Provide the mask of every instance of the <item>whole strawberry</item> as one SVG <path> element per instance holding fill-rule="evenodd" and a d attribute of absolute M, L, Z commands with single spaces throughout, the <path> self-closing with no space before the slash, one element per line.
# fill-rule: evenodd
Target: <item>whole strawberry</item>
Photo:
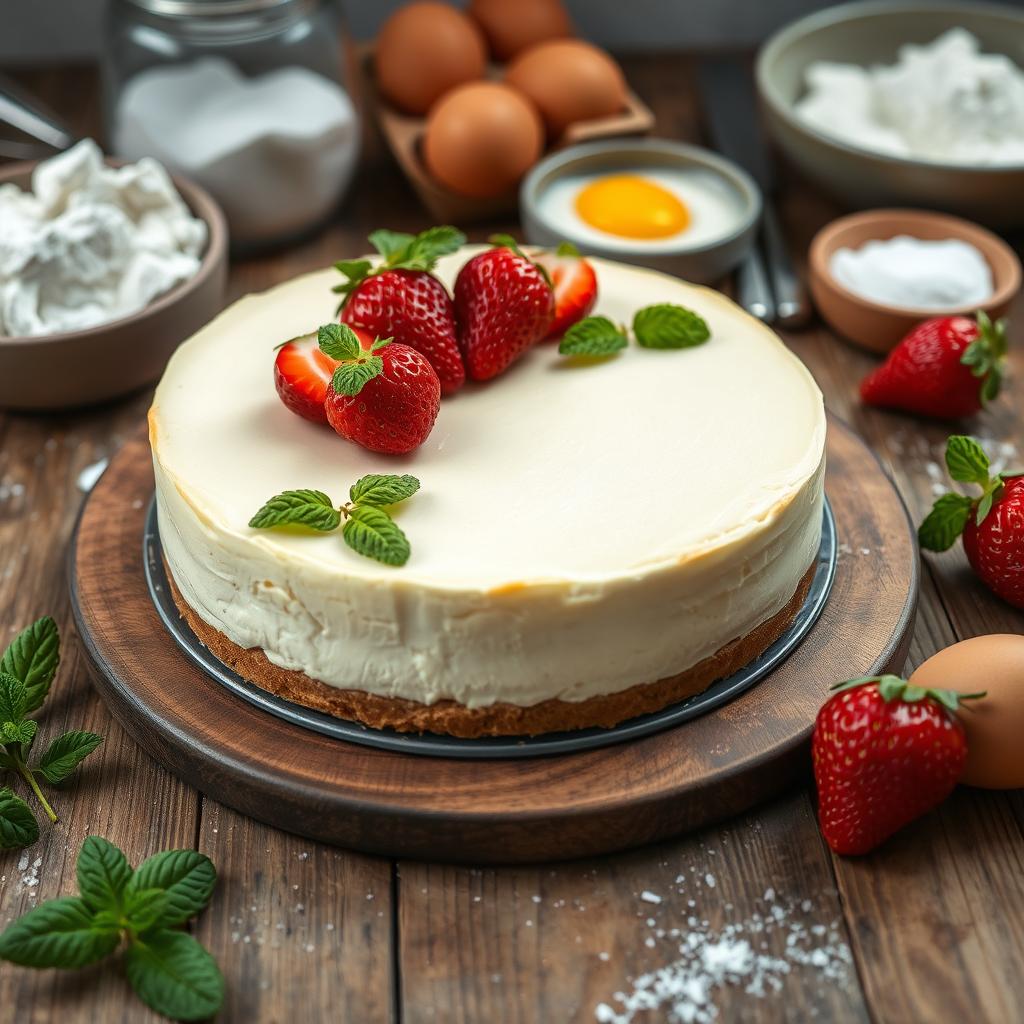
<path fill-rule="evenodd" d="M 961 535 L 968 560 L 975 572 L 993 592 L 1015 607 L 1024 609 L 1024 472 L 991 474 L 990 460 L 975 438 L 955 434 L 948 440 L 945 456 L 948 471 L 954 481 L 979 485 L 982 491 L 980 497 L 971 497 L 957 493 L 948 493 L 939 497 L 917 532 L 922 549 L 936 552 L 948 550 Z"/>
<path fill-rule="evenodd" d="M 479 254 L 468 261 L 459 273 L 454 290 L 455 307 L 459 341 L 468 375 L 475 380 L 487 380 L 501 373 L 535 344 L 547 336 L 554 318 L 555 306 L 553 289 L 544 271 L 520 252 L 513 239 L 504 236 L 495 236 L 496 247 Z"/>
<path fill-rule="evenodd" d="M 552 253 L 548 252 L 537 257 L 537 263 L 542 266 L 550 278 L 555 293 L 555 314 L 547 335 L 551 339 L 561 338 L 572 325 L 584 319 L 591 313 L 597 300 L 598 288 L 596 274 L 590 262 L 581 256 L 577 248 L 572 243 L 564 242 Z"/>
<path fill-rule="evenodd" d="M 960 695 L 953 691 L 921 689 L 894 675 L 862 678 L 837 685 L 836 692 L 817 714 L 812 743 L 812 755 L 819 800 L 819 819 L 822 832 L 830 847 L 838 854 L 864 854 L 947 797 L 963 772 L 967 751 L 964 729 L 955 716 L 960 700 L 979 697 L 984 694 Z"/>
<path fill-rule="evenodd" d="M 322 352 L 339 362 L 327 391 L 325 409 L 328 422 L 339 435 L 373 451 L 388 454 L 407 454 L 422 444 L 431 431 L 440 407 L 440 381 L 425 357 L 413 348 L 379 338 L 367 346 L 362 344 L 354 330 L 343 324 L 330 324 L 319 329 L 318 342 Z"/>
<path fill-rule="evenodd" d="M 444 394 L 451 394 L 464 384 L 465 372 L 457 341 L 453 303 L 443 283 L 431 273 L 440 257 L 455 251 L 465 242 L 465 236 L 453 227 L 434 227 L 415 236 L 379 229 L 368 238 L 384 259 L 376 267 L 368 260 L 341 261 L 334 265 L 349 279 L 332 290 L 345 295 L 340 310 L 341 322 L 363 329 L 378 337 L 389 337 L 422 353 L 436 370 Z"/>
<path fill-rule="evenodd" d="M 992 322 L 983 311 L 974 319 L 962 316 L 940 317 L 919 324 L 892 350 L 884 363 L 861 382 L 860 394 L 865 403 L 941 418 L 955 418 L 974 414 L 999 394 L 1008 345 L 1005 321 Z"/>

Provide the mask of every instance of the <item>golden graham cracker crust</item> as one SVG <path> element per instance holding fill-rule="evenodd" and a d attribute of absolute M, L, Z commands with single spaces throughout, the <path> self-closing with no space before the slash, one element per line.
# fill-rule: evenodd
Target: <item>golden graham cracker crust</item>
<path fill-rule="evenodd" d="M 623 721 L 658 710 L 706 690 L 713 682 L 732 674 L 755 659 L 787 630 L 803 604 L 817 568 L 812 562 L 785 608 L 743 637 L 734 640 L 683 673 L 654 682 L 638 684 L 619 693 L 600 695 L 576 703 L 553 699 L 525 707 L 500 702 L 487 707 L 469 708 L 449 700 L 428 705 L 400 698 L 389 698 L 356 690 L 345 690 L 324 684 L 298 671 L 283 669 L 271 663 L 260 648 L 243 649 L 201 619 L 183 600 L 168 567 L 168 574 L 175 603 L 193 632 L 218 659 L 248 680 L 279 697 L 310 708 L 372 727 L 415 733 L 431 732 L 466 738 L 490 736 L 531 735 L 595 727 L 610 728 Z"/>

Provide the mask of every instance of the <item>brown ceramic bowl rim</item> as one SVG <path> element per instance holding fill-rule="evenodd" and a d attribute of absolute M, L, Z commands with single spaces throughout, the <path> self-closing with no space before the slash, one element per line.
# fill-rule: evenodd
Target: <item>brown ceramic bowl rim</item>
<path fill-rule="evenodd" d="M 856 212 L 833 220 L 818 231 L 812 240 L 809 250 L 810 269 L 848 301 L 875 312 L 904 317 L 924 319 L 947 315 L 967 315 L 983 309 L 1007 304 L 1021 288 L 1022 270 L 1020 261 L 1013 249 L 995 233 L 969 220 L 938 212 L 909 208 L 883 208 Z M 996 252 L 1006 259 L 1010 271 L 1003 283 L 996 282 L 992 294 L 982 302 L 969 305 L 944 308 L 928 308 L 892 305 L 867 298 L 845 287 L 831 273 L 829 259 L 837 246 L 836 238 L 853 227 L 878 227 L 878 238 L 884 238 L 884 228 L 895 220 L 925 223 L 948 230 L 949 236 L 969 243 L 978 249 L 992 268 L 991 253 Z"/>
<path fill-rule="evenodd" d="M 104 322 L 81 330 L 26 336 L 0 335 L 0 347 L 10 348 L 83 341 L 98 338 L 109 331 L 162 313 L 194 291 L 213 275 L 227 250 L 228 242 L 228 230 L 225 217 L 220 207 L 206 190 L 191 180 L 171 174 L 171 180 L 193 215 L 204 221 L 209 232 L 199 268 L 194 275 L 176 285 L 133 314 Z M 42 160 L 29 160 L 9 164 L 0 168 L 0 184 L 7 183 L 32 172 Z M 124 166 L 128 161 L 105 156 L 105 163 L 114 167 Z"/>

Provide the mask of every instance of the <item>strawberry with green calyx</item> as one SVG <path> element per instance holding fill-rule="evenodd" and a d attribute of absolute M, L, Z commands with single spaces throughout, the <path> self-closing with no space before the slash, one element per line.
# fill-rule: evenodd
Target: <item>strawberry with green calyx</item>
<path fill-rule="evenodd" d="M 993 592 L 1015 607 L 1024 608 L 1024 472 L 991 474 L 989 458 L 974 438 L 956 434 L 948 440 L 945 457 L 949 473 L 954 481 L 980 486 L 982 494 L 976 498 L 953 492 L 940 496 L 918 530 L 919 543 L 923 549 L 938 552 L 948 550 L 961 535 L 969 563 L 976 573 Z"/>
<path fill-rule="evenodd" d="M 339 435 L 370 450 L 387 454 L 408 454 L 425 441 L 439 413 L 441 390 L 439 379 L 426 357 L 409 346 L 379 338 L 366 346 L 355 331 L 346 324 L 328 324 L 318 330 L 319 349 L 338 363 L 327 391 L 325 409 L 328 422 Z"/>
<path fill-rule="evenodd" d="M 954 418 L 972 415 L 997 396 L 1000 389 L 1008 347 L 1006 321 L 993 322 L 983 311 L 974 317 L 952 316 L 933 318 L 915 326 L 890 353 L 885 362 L 862 381 L 860 391 L 862 400 L 868 404 L 942 418 Z"/>
<path fill-rule="evenodd" d="M 838 854 L 865 854 L 901 828 L 945 800 L 963 773 L 967 754 L 965 731 L 956 716 L 961 701 L 983 697 L 983 693 L 963 695 L 954 691 L 923 689 L 893 675 L 857 678 L 834 686 L 832 695 L 817 715 L 812 742 L 812 756 L 818 793 L 820 828 L 830 847 Z"/>
<path fill-rule="evenodd" d="M 535 344 L 547 336 L 555 314 L 554 292 L 546 270 L 523 254 L 514 239 L 506 235 L 495 235 L 491 240 L 494 247 L 473 257 L 462 268 L 455 283 L 454 296 L 459 342 L 468 375 L 475 380 L 487 380 L 503 372 Z"/>
<path fill-rule="evenodd" d="M 591 264 L 572 243 L 564 242 L 553 252 L 540 253 L 535 261 L 544 268 L 553 286 L 555 297 L 555 315 L 547 335 L 548 339 L 561 339 L 570 327 L 589 316 L 597 300 L 598 288 L 596 274 Z"/>
<path fill-rule="evenodd" d="M 337 262 L 334 266 L 348 278 L 332 290 L 344 296 L 339 309 L 341 321 L 355 328 L 361 328 L 379 337 L 389 337 L 422 353 L 429 361 L 440 379 L 443 393 L 451 394 L 464 384 L 465 372 L 458 346 L 453 303 L 443 283 L 432 272 L 439 258 L 455 251 L 467 240 L 455 227 L 443 226 L 428 229 L 417 235 L 381 230 L 372 233 L 368 239 L 384 259 L 376 265 L 366 259 Z"/>

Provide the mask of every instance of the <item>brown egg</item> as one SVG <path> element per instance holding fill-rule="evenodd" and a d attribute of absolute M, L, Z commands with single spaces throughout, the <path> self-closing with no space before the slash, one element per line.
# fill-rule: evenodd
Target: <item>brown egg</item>
<path fill-rule="evenodd" d="M 467 12 L 482 28 L 495 58 L 500 61 L 508 61 L 524 50 L 540 42 L 574 36 L 572 24 L 561 0 L 471 0 Z"/>
<path fill-rule="evenodd" d="M 377 39 L 376 72 L 381 92 L 389 101 L 408 113 L 424 115 L 437 99 L 455 86 L 483 78 L 486 67 L 486 43 L 478 26 L 461 12 L 441 2 L 417 2 L 401 8 L 386 21 Z"/>
<path fill-rule="evenodd" d="M 505 79 L 507 83 L 519 89 L 536 104 L 544 119 L 550 136 L 558 138 L 571 123 L 609 116 L 621 111 L 626 104 L 627 88 L 621 69 L 609 55 L 588 43 L 577 40 L 559 40 L 539 44 L 522 53 L 508 68 Z"/>
<path fill-rule="evenodd" d="M 525 172 L 537 161 L 543 150 L 543 127 L 537 111 L 520 93 L 499 83 L 483 82 L 464 85 L 445 95 L 429 113 L 424 143 L 424 157 L 428 170 L 442 184 L 462 195 L 481 198 L 499 195 L 513 188 Z"/>
<path fill-rule="evenodd" d="M 975 786 L 994 789 L 1024 788 L 1024 636 L 1013 634 L 995 634 L 975 637 L 956 644 L 937 653 L 922 664 L 910 678 L 911 682 L 922 687 L 954 690 L 961 693 L 986 691 L 986 698 L 963 702 L 958 716 L 965 729 L 968 747 L 967 765 L 962 781 Z"/>

